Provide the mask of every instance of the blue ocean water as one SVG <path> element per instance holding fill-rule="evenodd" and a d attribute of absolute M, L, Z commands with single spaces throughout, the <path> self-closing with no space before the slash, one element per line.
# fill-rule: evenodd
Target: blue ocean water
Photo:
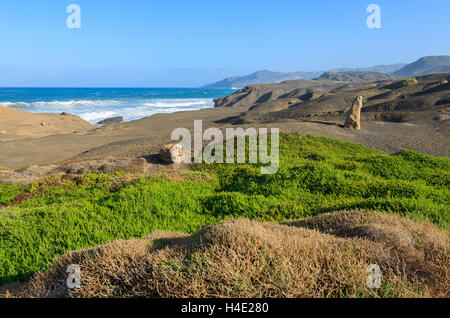
<path fill-rule="evenodd" d="M 60 113 L 64 112 L 77 115 L 93 124 L 110 117 L 121 116 L 127 121 L 139 119 L 157 113 L 168 113 L 186 110 L 195 110 L 214 106 L 213 99 L 231 94 L 234 90 L 228 89 L 177 88 L 0 88 L 0 105 L 12 108 L 24 110 L 31 112 L 50 113 Z"/>

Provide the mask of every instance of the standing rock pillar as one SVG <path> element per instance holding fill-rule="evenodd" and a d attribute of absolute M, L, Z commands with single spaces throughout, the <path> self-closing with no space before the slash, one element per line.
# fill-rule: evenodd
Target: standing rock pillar
<path fill-rule="evenodd" d="M 363 102 L 363 98 L 362 96 L 358 96 L 353 103 L 352 107 L 348 110 L 346 114 L 346 118 L 344 126 L 344 128 L 357 129 L 361 129 L 360 124 L 361 110 Z"/>

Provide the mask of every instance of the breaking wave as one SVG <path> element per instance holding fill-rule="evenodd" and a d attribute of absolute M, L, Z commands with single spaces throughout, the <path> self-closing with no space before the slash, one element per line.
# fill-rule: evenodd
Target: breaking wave
<path fill-rule="evenodd" d="M 77 115 L 89 122 L 94 124 L 101 120 L 118 116 L 122 116 L 126 121 L 138 119 L 158 113 L 168 113 L 180 111 L 195 110 L 206 108 L 213 107 L 214 103 L 212 98 L 184 98 L 144 99 L 129 98 L 125 99 L 84 100 L 53 101 L 13 102 L 0 102 L 1 105 L 11 108 L 20 109 L 32 112 L 51 113 L 59 113 L 64 112 Z"/>

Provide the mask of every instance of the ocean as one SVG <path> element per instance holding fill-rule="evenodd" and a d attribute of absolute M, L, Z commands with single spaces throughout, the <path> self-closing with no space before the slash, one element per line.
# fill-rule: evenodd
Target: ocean
<path fill-rule="evenodd" d="M 0 105 L 31 112 L 48 113 L 67 113 L 74 114 L 93 124 L 105 119 L 118 116 L 122 116 L 125 121 L 136 120 L 157 113 L 168 113 L 189 110 L 195 110 L 214 107 L 213 98 L 227 96 L 235 91 L 228 89 L 177 88 L 0 88 Z"/>

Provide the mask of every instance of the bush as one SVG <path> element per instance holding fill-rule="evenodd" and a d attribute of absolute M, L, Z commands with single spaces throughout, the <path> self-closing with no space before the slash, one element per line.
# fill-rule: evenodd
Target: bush
<path fill-rule="evenodd" d="M 416 78 L 407 78 L 400 81 L 399 81 L 387 86 L 385 86 L 385 88 L 394 90 L 418 84 L 418 82 Z"/>

